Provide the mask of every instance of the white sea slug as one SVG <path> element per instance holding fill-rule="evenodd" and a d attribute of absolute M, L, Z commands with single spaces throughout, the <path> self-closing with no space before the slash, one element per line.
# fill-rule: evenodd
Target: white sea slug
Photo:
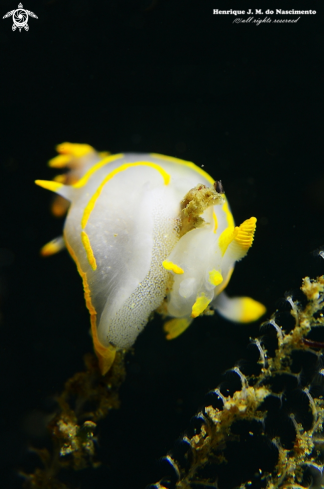
<path fill-rule="evenodd" d="M 170 318 L 164 325 L 168 340 L 175 338 L 187 328 L 195 317 L 214 309 L 230 320 L 244 322 L 256 320 L 266 311 L 263 305 L 247 297 L 229 299 L 223 291 L 229 282 L 235 262 L 244 257 L 252 244 L 256 225 L 256 218 L 252 217 L 236 227 L 220 181 L 216 182 L 201 168 L 190 162 L 157 154 L 121 154 L 97 153 L 90 145 L 63 143 L 56 148 L 60 154 L 48 162 L 54 168 L 68 167 L 70 171 L 52 181 L 37 180 L 36 184 L 60 194 L 54 204 L 54 213 L 61 214 L 69 207 L 64 229 L 64 236 L 49 243 L 42 249 L 43 255 L 52 254 L 66 246 L 76 264 L 83 281 L 86 304 L 90 313 L 92 337 L 102 373 L 106 373 L 114 361 L 116 350 L 130 348 L 148 321 L 154 310 Z"/>

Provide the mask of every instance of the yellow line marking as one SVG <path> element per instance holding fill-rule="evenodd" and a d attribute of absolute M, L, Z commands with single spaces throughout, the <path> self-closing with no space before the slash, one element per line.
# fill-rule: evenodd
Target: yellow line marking
<path fill-rule="evenodd" d="M 234 270 L 234 267 L 231 267 L 225 280 L 223 281 L 221 286 L 217 292 L 217 295 L 219 295 L 227 286 L 229 282 L 231 277 Z"/>
<path fill-rule="evenodd" d="M 229 227 L 234 227 L 234 225 L 235 225 L 233 216 L 229 209 L 227 200 L 225 202 L 222 207 L 222 210 L 225 212 L 227 221 Z"/>
<path fill-rule="evenodd" d="M 81 235 L 81 239 L 87 255 L 88 260 L 93 270 L 96 270 L 97 268 L 96 260 L 91 246 L 89 237 L 85 231 L 82 231 Z"/>
<path fill-rule="evenodd" d="M 214 228 L 214 231 L 212 232 L 216 233 L 217 231 L 218 226 L 218 222 L 216 214 L 214 210 L 213 211 Z"/>
<path fill-rule="evenodd" d="M 218 242 L 221 251 L 223 257 L 229 245 L 233 240 L 235 236 L 234 233 L 234 227 L 229 227 L 225 228 L 224 230 L 219 237 Z"/>
<path fill-rule="evenodd" d="M 121 154 L 120 154 L 108 156 L 107 157 L 100 161 L 88 170 L 88 171 L 78 182 L 73 185 L 74 188 L 80 188 L 84 186 L 88 181 L 93 174 L 107 164 L 112 162 L 123 157 L 125 155 Z"/>
<path fill-rule="evenodd" d="M 209 174 L 199 167 L 192 162 L 187 161 L 180 159 L 172 157 L 154 153 L 151 153 L 151 156 L 162 159 L 163 160 L 175 163 L 186 166 L 192 169 L 198 173 L 206 179 L 209 183 L 213 184 L 215 181 Z"/>
<path fill-rule="evenodd" d="M 148 162 L 144 162 L 129 163 L 123 164 L 119 167 L 115 169 L 110 173 L 106 176 L 93 195 L 85 208 L 82 219 L 81 223 L 82 229 L 85 229 L 87 223 L 89 219 L 91 213 L 95 206 L 96 202 L 100 195 L 102 190 L 106 183 L 119 173 L 133 167 L 142 166 L 147 166 L 152 168 L 156 170 L 160 173 L 163 178 L 165 186 L 169 184 L 171 178 L 169 174 L 159 165 L 154 163 Z"/>
<path fill-rule="evenodd" d="M 86 273 L 83 271 L 75 253 L 71 246 L 67 240 L 66 233 L 64 233 L 64 237 L 66 246 L 71 256 L 75 262 L 77 267 L 77 269 L 81 277 L 82 277 L 84 290 L 86 305 L 88 309 L 91 316 L 96 316 L 97 313 L 92 303 L 91 299 L 91 295 L 90 288 L 88 284 Z"/>
<path fill-rule="evenodd" d="M 113 346 L 106 347 L 100 343 L 99 338 L 98 340 L 96 321 L 97 313 L 92 303 L 91 298 L 91 293 L 86 274 L 82 269 L 74 251 L 68 242 L 65 234 L 64 236 L 65 240 L 66 246 L 71 256 L 75 262 L 79 273 L 82 279 L 83 283 L 84 293 L 86 305 L 89 311 L 90 315 L 91 327 L 91 331 L 93 340 L 94 348 L 102 375 L 105 375 L 110 368 L 113 363 L 116 354 L 116 350 Z"/>

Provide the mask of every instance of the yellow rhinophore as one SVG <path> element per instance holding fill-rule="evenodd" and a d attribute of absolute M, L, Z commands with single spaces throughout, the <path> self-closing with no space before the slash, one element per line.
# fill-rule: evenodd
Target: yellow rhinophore
<path fill-rule="evenodd" d="M 219 238 L 219 245 L 223 256 L 224 255 L 229 245 L 234 242 L 237 246 L 237 251 L 240 257 L 236 256 L 236 260 L 243 258 L 249 249 L 252 245 L 254 237 L 256 226 L 256 219 L 257 218 L 253 217 L 243 222 L 240 226 L 233 228 L 235 227 L 230 226 L 223 231 Z"/>
<path fill-rule="evenodd" d="M 256 221 L 257 221 L 255 217 L 253 217 L 245 221 L 238 227 L 236 227 L 234 231 L 235 235 L 234 239 L 235 239 L 236 243 L 242 247 L 244 249 L 248 250 L 252 245 L 254 237 L 254 235 L 256 227 Z"/>

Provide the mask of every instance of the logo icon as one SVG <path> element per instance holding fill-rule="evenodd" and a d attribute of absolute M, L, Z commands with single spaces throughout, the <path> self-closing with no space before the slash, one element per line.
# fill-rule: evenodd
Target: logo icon
<path fill-rule="evenodd" d="M 29 30 L 28 21 L 29 16 L 30 16 L 37 19 L 39 18 L 32 12 L 28 10 L 23 9 L 23 5 L 19 2 L 18 9 L 7 12 L 3 17 L 3 19 L 7 18 L 11 16 L 12 16 L 13 21 L 12 30 L 14 31 L 18 28 L 20 32 L 23 27 L 27 32 Z"/>

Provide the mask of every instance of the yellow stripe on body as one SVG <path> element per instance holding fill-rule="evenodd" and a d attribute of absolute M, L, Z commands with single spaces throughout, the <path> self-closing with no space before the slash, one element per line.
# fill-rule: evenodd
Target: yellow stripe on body
<path fill-rule="evenodd" d="M 93 270 L 96 270 L 97 268 L 96 260 L 90 243 L 90 240 L 86 232 L 84 231 L 82 231 L 81 235 L 81 239 L 87 255 L 88 260 Z"/>
<path fill-rule="evenodd" d="M 228 203 L 226 200 L 222 207 L 222 210 L 225 212 L 227 221 L 229 227 L 233 227 L 234 229 L 234 225 L 235 225 L 233 216 L 230 210 L 229 211 Z"/>
<path fill-rule="evenodd" d="M 90 168 L 86 174 L 76 183 L 72 186 L 75 188 L 80 188 L 84 186 L 88 181 L 92 175 L 100 169 L 107 164 L 112 162 L 123 157 L 125 155 L 121 154 L 116 154 L 118 155 L 114 155 L 108 156 L 106 157 Z"/>
<path fill-rule="evenodd" d="M 67 248 L 76 265 L 83 282 L 84 293 L 86 305 L 89 311 L 90 315 L 91 326 L 91 330 L 95 352 L 98 359 L 99 367 L 101 371 L 102 375 L 104 375 L 108 372 L 112 365 L 114 361 L 116 353 L 116 349 L 112 346 L 106 347 L 100 343 L 97 333 L 97 328 L 96 323 L 97 313 L 92 303 L 91 298 L 91 293 L 86 274 L 82 269 L 74 251 L 68 242 L 65 234 L 64 233 L 65 243 Z"/>
<path fill-rule="evenodd" d="M 214 228 L 214 231 L 212 232 L 216 233 L 217 231 L 218 226 L 218 222 L 216 214 L 214 210 L 213 211 Z"/>
<path fill-rule="evenodd" d="M 171 178 L 169 174 L 159 165 L 154 163 L 148 162 L 138 162 L 134 163 L 126 163 L 115 169 L 105 177 L 89 201 L 85 208 L 81 222 L 82 229 L 85 229 L 91 213 L 95 206 L 96 202 L 100 195 L 102 190 L 106 183 L 119 173 L 133 167 L 142 166 L 147 166 L 152 168 L 156 170 L 160 173 L 163 178 L 165 186 L 169 184 Z"/>
<path fill-rule="evenodd" d="M 217 295 L 219 295 L 227 286 L 233 273 L 234 269 L 234 267 L 231 267 L 226 278 L 222 283 L 222 284 L 217 292 Z"/>
<path fill-rule="evenodd" d="M 219 237 L 218 242 L 222 255 L 223 257 L 230 243 L 233 241 L 234 237 L 234 227 L 227 227 L 221 234 Z"/>
<path fill-rule="evenodd" d="M 215 181 L 209 174 L 199 167 L 192 162 L 187 161 L 180 159 L 172 157 L 154 153 L 149 154 L 155 158 L 159 158 L 163 160 L 175 163 L 186 166 L 192 169 L 198 173 L 206 179 L 209 183 L 213 184 Z"/>

